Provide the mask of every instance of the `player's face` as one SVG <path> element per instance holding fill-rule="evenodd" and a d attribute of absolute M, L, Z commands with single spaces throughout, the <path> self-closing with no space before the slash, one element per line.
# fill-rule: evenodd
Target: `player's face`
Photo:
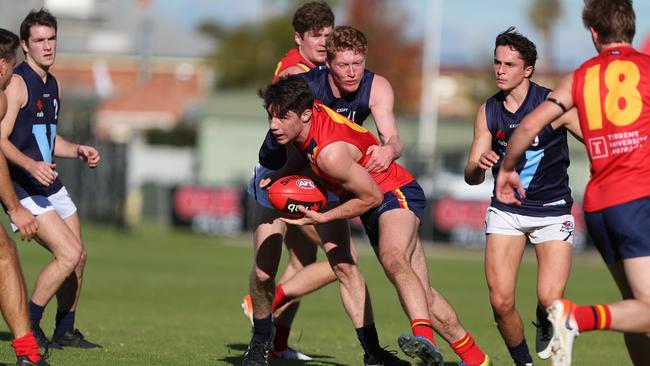
<path fill-rule="evenodd" d="M 509 46 L 497 46 L 495 53 L 493 67 L 497 86 L 500 90 L 509 91 L 515 88 L 522 83 L 522 81 L 532 73 L 533 67 L 524 65 L 524 61 L 519 52 L 510 48 Z"/>
<path fill-rule="evenodd" d="M 55 29 L 51 27 L 37 24 L 31 27 L 29 39 L 21 42 L 23 49 L 26 53 L 28 58 L 34 61 L 40 68 L 48 69 L 54 62 L 56 54 L 57 37 Z"/>
<path fill-rule="evenodd" d="M 326 59 L 326 38 L 332 32 L 332 27 L 325 27 L 317 31 L 309 30 L 302 36 L 295 32 L 295 40 L 300 50 L 301 54 L 311 62 L 317 65 L 323 64 Z"/>
<path fill-rule="evenodd" d="M 302 117 L 293 111 L 289 111 L 284 117 L 274 116 L 269 109 L 268 114 L 269 127 L 274 136 L 279 144 L 283 145 L 298 139 L 303 129 Z"/>
<path fill-rule="evenodd" d="M 13 57 L 9 59 L 1 59 L 0 62 L 2 66 L 0 68 L 0 90 L 5 90 L 9 83 L 11 79 L 13 73 L 13 69 L 16 64 L 16 57 Z"/>
<path fill-rule="evenodd" d="M 357 53 L 351 50 L 340 52 L 336 52 L 333 58 L 327 62 L 333 82 L 342 93 L 353 93 L 358 89 L 362 79 L 365 67 L 365 55 Z"/>

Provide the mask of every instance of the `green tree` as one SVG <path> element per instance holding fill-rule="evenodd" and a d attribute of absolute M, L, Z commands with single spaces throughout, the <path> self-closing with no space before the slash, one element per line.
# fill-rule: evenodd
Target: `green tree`
<path fill-rule="evenodd" d="M 553 63 L 554 57 L 552 49 L 552 34 L 553 26 L 560 17 L 562 13 L 562 9 L 560 0 L 533 0 L 529 7 L 529 19 L 533 25 L 540 33 L 544 41 L 544 50 L 540 57 L 541 63 L 543 67 L 551 67 Z"/>

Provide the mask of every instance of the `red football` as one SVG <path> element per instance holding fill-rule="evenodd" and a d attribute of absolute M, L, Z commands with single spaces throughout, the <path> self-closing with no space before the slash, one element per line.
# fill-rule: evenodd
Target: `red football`
<path fill-rule="evenodd" d="M 290 218 L 299 218 L 304 215 L 298 211 L 297 205 L 301 205 L 315 211 L 321 210 L 327 204 L 327 195 L 325 189 L 308 177 L 299 175 L 290 175 L 277 180 L 270 187 L 268 193 L 271 204 L 279 211 L 283 212 L 283 216 Z"/>

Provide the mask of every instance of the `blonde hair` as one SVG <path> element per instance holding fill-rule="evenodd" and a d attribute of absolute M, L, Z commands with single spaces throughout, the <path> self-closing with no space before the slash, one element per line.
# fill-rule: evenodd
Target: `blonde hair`
<path fill-rule="evenodd" d="M 361 31 L 349 26 L 337 26 L 329 35 L 326 42 L 327 58 L 329 60 L 333 59 L 336 53 L 350 50 L 354 52 L 354 53 L 366 55 L 368 46 L 367 40 L 365 36 Z"/>

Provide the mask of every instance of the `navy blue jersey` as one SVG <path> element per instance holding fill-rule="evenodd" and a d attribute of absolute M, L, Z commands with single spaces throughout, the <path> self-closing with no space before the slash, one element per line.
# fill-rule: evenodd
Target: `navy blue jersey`
<path fill-rule="evenodd" d="M 314 98 L 335 111 L 343 115 L 360 125 L 361 126 L 370 113 L 369 100 L 374 75 L 371 71 L 365 70 L 362 80 L 356 92 L 349 94 L 342 98 L 335 98 L 328 81 L 329 69 L 324 66 L 319 66 L 302 75 L 306 77 Z M 258 155 L 259 163 L 263 166 L 269 169 L 276 170 L 280 169 L 286 161 L 286 152 L 284 147 L 278 143 L 270 130 L 268 130 Z"/>
<path fill-rule="evenodd" d="M 55 142 L 58 115 L 60 104 L 57 80 L 48 72 L 45 84 L 42 79 L 26 62 L 23 62 L 14 69 L 14 74 L 20 75 L 26 84 L 28 95 L 27 104 L 19 110 L 15 122 L 14 127 L 9 139 L 21 152 L 36 161 L 52 162 Z M 59 191 L 63 186 L 58 176 L 53 183 L 48 186 L 44 186 L 34 178 L 27 171 L 16 165 L 9 164 L 10 173 L 16 193 L 21 200 L 29 196 L 40 195 L 49 196 Z"/>
<path fill-rule="evenodd" d="M 564 215 L 571 212 L 572 200 L 567 171 L 569 160 L 567 140 L 567 130 L 563 127 L 556 130 L 549 124 L 536 136 L 532 145 L 528 147 L 523 157 L 517 162 L 516 169 L 521 179 L 526 195 L 526 199 L 516 196 L 522 201 L 522 206 L 506 205 L 495 199 L 493 190 L 492 206 L 504 211 L 523 215 L 540 217 Z M 516 112 L 512 113 L 505 108 L 504 104 L 505 94 L 501 91 L 486 101 L 486 108 L 487 126 L 493 136 L 492 143 L 492 148 L 500 157 L 500 161 L 491 169 L 495 180 L 505 153 L 509 139 L 523 118 L 545 100 L 550 90 L 531 82 L 525 100 Z"/>
<path fill-rule="evenodd" d="M 371 112 L 369 104 L 372 84 L 374 76 L 374 73 L 366 69 L 363 75 L 362 80 L 357 90 L 342 97 L 335 97 L 328 80 L 329 68 L 315 68 L 302 75 L 307 79 L 309 86 L 315 99 L 334 110 L 336 112 L 345 116 L 361 126 Z"/>

